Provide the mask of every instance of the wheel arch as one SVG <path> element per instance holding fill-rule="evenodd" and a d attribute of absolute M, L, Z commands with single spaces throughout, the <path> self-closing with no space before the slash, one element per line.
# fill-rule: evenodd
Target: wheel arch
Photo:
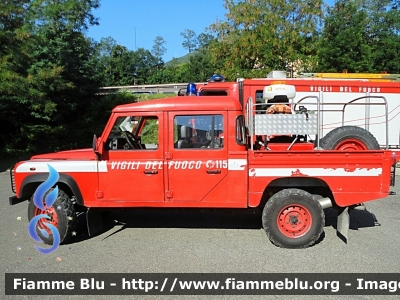
<path fill-rule="evenodd" d="M 33 174 L 28 176 L 23 179 L 20 190 L 19 196 L 18 198 L 24 199 L 28 199 L 32 196 L 39 185 L 48 179 L 48 173 L 41 173 L 39 174 Z M 67 174 L 59 173 L 59 179 L 57 183 L 58 188 L 62 190 L 66 193 L 71 197 L 74 196 L 78 204 L 84 206 L 84 201 L 81 192 L 78 185 L 72 176 Z"/>
<path fill-rule="evenodd" d="M 319 178 L 311 177 L 286 177 L 282 178 L 278 178 L 271 181 L 265 188 L 260 201 L 259 208 L 262 209 L 269 199 L 275 194 L 283 189 L 294 188 L 300 189 L 305 191 L 313 195 L 319 195 L 323 197 L 327 197 L 331 199 L 333 205 L 336 205 L 334 197 L 331 189 L 327 183 L 323 180 Z"/>

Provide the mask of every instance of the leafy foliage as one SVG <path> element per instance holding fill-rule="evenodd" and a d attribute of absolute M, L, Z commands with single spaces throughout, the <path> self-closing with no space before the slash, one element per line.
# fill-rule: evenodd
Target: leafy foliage
<path fill-rule="evenodd" d="M 219 43 L 215 43 L 212 50 L 214 63 L 223 60 L 224 64 L 220 71 L 227 77 L 231 79 L 238 77 L 255 77 L 264 76 L 271 70 L 285 69 L 287 65 L 310 60 L 309 56 L 315 53 L 313 42 L 322 13 L 322 0 L 316 0 L 307 1 L 299 0 L 278 1 L 274 0 L 251 0 L 245 1 L 225 0 L 225 6 L 228 11 L 226 21 L 210 25 L 210 30 L 217 35 Z"/>
<path fill-rule="evenodd" d="M 185 29 L 181 34 L 184 40 L 182 44 L 183 47 L 188 50 L 189 54 L 190 53 L 197 47 L 198 42 L 197 37 L 194 31 L 190 29 Z"/>
<path fill-rule="evenodd" d="M 332 8 L 328 9 L 328 14 L 325 20 L 325 24 L 320 43 L 319 51 L 320 59 L 319 69 L 330 72 L 341 72 L 344 70 L 351 72 L 367 72 L 371 71 L 372 48 L 368 41 L 368 16 L 366 10 L 360 9 L 356 2 L 351 0 L 338 0 Z"/>
<path fill-rule="evenodd" d="M 1 118 L 1 126 L 7 130 L 2 132 L 3 154 L 17 154 L 27 152 L 39 152 L 53 149 L 57 146 L 67 144 L 71 141 L 76 141 L 76 137 L 70 135 L 79 120 L 87 113 L 86 108 L 97 90 L 98 84 L 95 78 L 91 76 L 93 67 L 91 57 L 93 50 L 92 43 L 80 32 L 96 22 L 89 9 L 97 7 L 99 1 L 66 1 L 34 0 L 32 1 L 8 1 L 2 2 L 1 37 L 6 42 L 1 44 L 2 59 L 0 92 Z"/>
<path fill-rule="evenodd" d="M 371 36 L 372 38 L 370 42 L 373 52 L 372 69 L 376 72 L 386 71 L 389 73 L 400 73 L 400 58 L 398 54 L 400 51 L 400 1 L 380 0 L 376 0 L 372 1 L 365 1 L 370 4 L 367 12 L 369 16 L 371 16 L 371 24 L 372 29 Z"/>
<path fill-rule="evenodd" d="M 113 49 L 117 44 L 116 40 L 109 36 L 109 37 L 101 39 L 99 43 L 96 44 L 92 42 L 94 45 L 95 52 L 94 59 L 94 69 L 95 73 L 99 75 L 99 80 L 101 81 L 102 85 L 107 86 L 113 85 L 112 76 L 113 69 L 111 60 Z"/>
<path fill-rule="evenodd" d="M 182 32 L 183 46 L 189 53 L 184 60 L 175 59 L 165 64 L 162 58 L 166 51 L 166 41 L 160 36 L 155 37 L 152 51 L 141 48 L 131 51 L 108 36 L 95 43 L 84 34 L 88 28 L 99 23 L 93 12 L 99 6 L 100 0 L 1 0 L 0 5 L 0 123 L 1 155 L 21 155 L 90 145 L 93 133 L 100 134 L 112 108 L 119 104 L 162 97 L 159 95 L 144 95 L 140 98 L 127 92 L 107 95 L 97 95 L 98 87 L 105 86 L 189 82 L 202 82 L 217 71 L 232 81 L 239 77 L 262 77 L 272 70 L 340 72 L 346 69 L 350 72 L 377 72 L 400 73 L 400 0 L 336 0 L 332 6 L 323 5 L 323 0 L 224 0 L 226 11 L 226 19 L 210 25 L 209 30 L 198 35 L 192 30 L 186 29 Z"/>
<path fill-rule="evenodd" d="M 400 15 L 396 5 L 396 1 L 383 0 L 351 0 L 347 1 L 339 0 L 335 2 L 332 8 L 328 8 L 324 26 L 319 45 L 319 71 L 340 72 L 344 70 L 351 72 L 377 72 L 386 71 L 390 73 L 398 73 L 400 69 L 400 61 L 398 55 L 400 48 L 400 38 L 399 34 L 400 24 Z"/>
<path fill-rule="evenodd" d="M 152 54 L 161 62 L 162 60 L 162 56 L 166 53 L 166 49 L 167 50 L 165 46 L 166 42 L 163 37 L 159 36 L 157 36 L 154 41 L 154 44 L 152 48 Z"/>

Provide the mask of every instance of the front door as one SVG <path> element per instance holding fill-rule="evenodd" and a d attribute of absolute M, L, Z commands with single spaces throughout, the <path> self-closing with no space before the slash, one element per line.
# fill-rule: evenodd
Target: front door
<path fill-rule="evenodd" d="M 166 160 L 165 165 L 167 169 L 168 178 L 167 201 L 179 201 L 211 203 L 218 203 L 227 202 L 228 188 L 228 171 L 227 148 L 224 144 L 224 131 L 226 127 L 226 113 L 212 114 L 208 112 L 198 112 L 191 114 L 184 112 L 170 112 L 168 120 L 168 149 L 165 156 Z"/>
<path fill-rule="evenodd" d="M 99 171 L 99 191 L 97 196 L 100 200 L 126 202 L 159 202 L 164 201 L 163 147 L 159 135 L 164 131 L 162 122 L 161 113 L 139 113 L 135 114 L 115 114 L 113 126 L 107 139 L 100 164 L 106 165 L 103 171 Z"/>

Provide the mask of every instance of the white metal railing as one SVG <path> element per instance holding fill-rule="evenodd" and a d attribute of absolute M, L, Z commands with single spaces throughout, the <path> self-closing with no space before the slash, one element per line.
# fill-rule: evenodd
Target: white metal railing
<path fill-rule="evenodd" d="M 365 106 L 374 105 L 385 105 L 385 127 L 386 143 L 385 148 L 388 149 L 389 130 L 388 125 L 388 104 L 385 96 L 372 96 L 371 95 L 356 98 L 347 102 L 327 103 L 321 103 L 319 96 L 306 96 L 291 105 L 294 114 L 266 114 L 266 109 L 260 109 L 258 108 L 278 104 L 286 104 L 281 102 L 255 103 L 252 97 L 249 96 L 246 107 L 246 123 L 251 141 L 251 148 L 253 151 L 254 140 L 255 136 L 270 135 L 305 135 L 316 134 L 316 145 L 319 149 L 319 141 L 321 137 L 321 132 L 323 125 L 321 122 L 321 114 L 324 112 L 342 112 L 342 126 L 344 126 L 346 108 L 351 105 L 361 105 Z M 309 111 L 300 111 L 295 108 L 300 104 L 317 106 L 316 115 Z M 383 103 L 359 103 L 359 101 L 365 99 L 382 99 Z M 341 106 L 341 108 L 335 109 L 323 109 L 324 105 L 335 106 Z M 303 102 L 313 98 L 316 102 Z M 366 120 L 365 127 L 369 126 L 369 120 Z M 292 145 L 287 148 L 290 149 Z M 292 144 L 296 141 L 295 139 Z"/>

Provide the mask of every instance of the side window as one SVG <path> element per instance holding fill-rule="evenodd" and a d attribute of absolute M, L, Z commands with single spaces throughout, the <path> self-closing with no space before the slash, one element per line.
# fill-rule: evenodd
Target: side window
<path fill-rule="evenodd" d="M 256 107 L 256 114 L 265 113 L 265 110 L 271 105 L 264 105 L 265 101 L 263 98 L 263 90 L 257 90 L 255 96 L 257 106 Z"/>
<path fill-rule="evenodd" d="M 106 149 L 111 151 L 114 150 L 154 150 L 158 148 L 158 118 L 155 116 L 122 116 L 117 118 L 107 140 Z"/>
<path fill-rule="evenodd" d="M 203 90 L 202 92 L 201 90 L 201 95 L 204 96 L 227 96 L 228 94 L 226 90 Z"/>
<path fill-rule="evenodd" d="M 141 142 L 141 143 L 145 145 L 146 149 L 157 149 L 159 143 L 158 140 L 159 135 L 158 134 L 159 130 L 158 129 L 158 119 L 156 118 L 146 118 L 144 125 L 139 135 Z"/>
<path fill-rule="evenodd" d="M 245 120 L 243 115 L 241 115 L 237 117 L 236 122 L 236 142 L 240 145 L 245 145 L 246 143 L 246 135 Z"/>
<path fill-rule="evenodd" d="M 256 103 L 262 103 L 264 102 L 263 95 L 263 90 L 256 90 L 255 99 L 256 99 Z"/>
<path fill-rule="evenodd" d="M 224 124 L 222 115 L 194 115 L 192 116 L 175 116 L 174 121 L 174 149 L 181 149 L 194 148 L 199 149 L 220 149 L 224 147 Z"/>

